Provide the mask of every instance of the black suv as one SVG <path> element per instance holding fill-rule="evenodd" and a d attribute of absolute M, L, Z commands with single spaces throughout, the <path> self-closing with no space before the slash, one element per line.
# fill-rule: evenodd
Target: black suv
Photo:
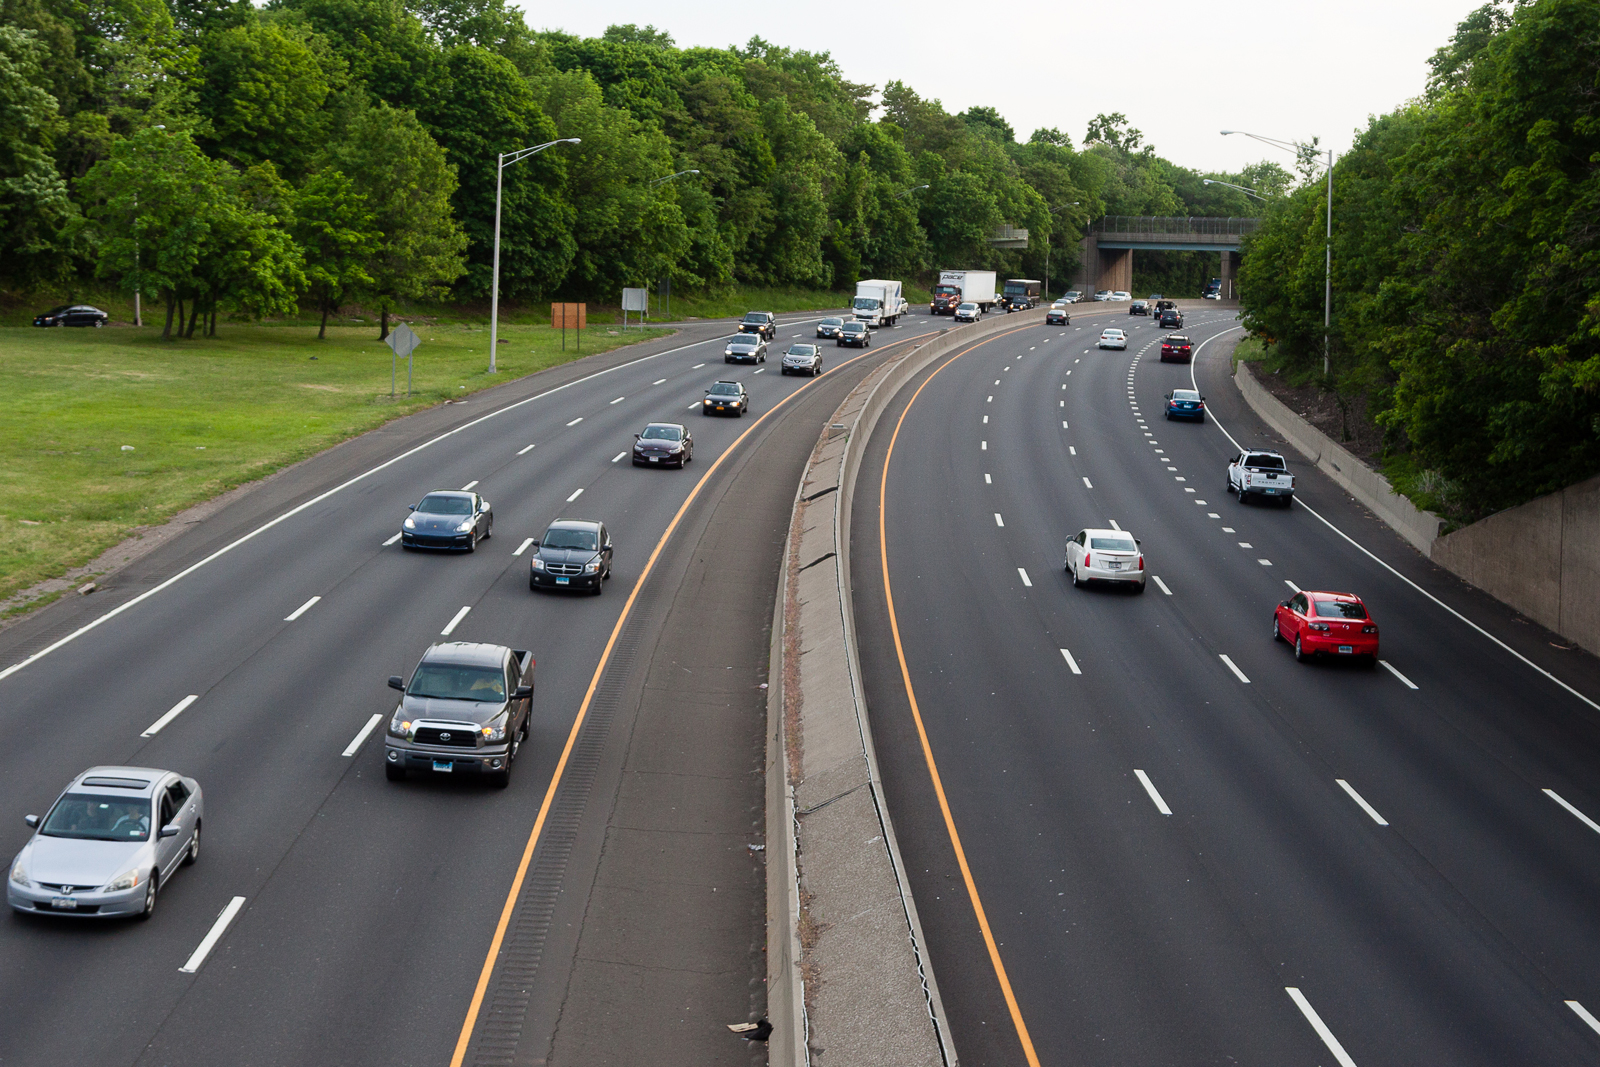
<path fill-rule="evenodd" d="M 401 676 L 390 676 L 388 685 L 404 694 L 388 725 L 385 743 L 385 767 L 388 780 L 402 780 L 408 773 L 485 775 L 494 786 L 509 785 L 510 769 L 528 733 L 534 687 L 534 659 L 529 651 L 482 643 L 452 642 L 434 645 L 426 651 L 408 683 Z"/>
<path fill-rule="evenodd" d="M 603 593 L 604 581 L 610 578 L 612 570 L 613 546 L 604 524 L 593 520 L 557 518 L 547 529 L 541 539 L 532 542 L 533 554 L 530 560 L 529 590 L 552 589 L 585 589 L 597 596 Z"/>
<path fill-rule="evenodd" d="M 754 333 L 769 341 L 774 340 L 776 336 L 776 325 L 775 314 L 768 312 L 748 312 L 740 324 L 739 329 L 741 333 Z"/>
<path fill-rule="evenodd" d="M 735 381 L 717 381 L 707 390 L 702 405 L 702 415 L 730 413 L 741 418 L 748 410 L 748 396 L 742 384 Z"/>
<path fill-rule="evenodd" d="M 1174 308 L 1161 311 L 1159 318 L 1159 326 L 1163 328 L 1179 328 L 1183 326 L 1184 317 L 1181 311 Z"/>

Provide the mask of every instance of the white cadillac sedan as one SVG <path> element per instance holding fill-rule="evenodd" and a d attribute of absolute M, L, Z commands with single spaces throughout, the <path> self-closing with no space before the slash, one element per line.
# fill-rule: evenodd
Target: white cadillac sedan
<path fill-rule="evenodd" d="M 1104 329 L 1096 346 L 1100 349 L 1114 348 L 1126 351 L 1127 345 L 1127 337 L 1123 330 L 1115 328 Z"/>
<path fill-rule="evenodd" d="M 1135 592 L 1143 593 L 1146 582 L 1146 568 L 1139 541 L 1127 532 L 1113 529 L 1084 529 L 1067 540 L 1064 568 L 1072 577 L 1073 586 L 1080 587 L 1092 581 L 1113 582 L 1131 586 Z"/>

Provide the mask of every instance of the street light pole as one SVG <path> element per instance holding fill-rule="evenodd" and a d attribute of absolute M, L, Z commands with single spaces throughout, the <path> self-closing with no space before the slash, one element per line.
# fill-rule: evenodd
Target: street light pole
<path fill-rule="evenodd" d="M 1331 234 L 1334 156 L 1331 147 L 1327 151 L 1327 164 L 1322 164 L 1311 152 L 1309 146 L 1296 142 L 1286 142 L 1243 131 L 1223 130 L 1221 135 L 1241 134 L 1276 147 L 1294 152 L 1296 156 L 1307 162 L 1325 166 L 1327 174 L 1327 197 L 1325 253 L 1324 363 L 1324 376 L 1331 374 Z"/>
<path fill-rule="evenodd" d="M 498 154 L 497 167 L 496 204 L 492 268 L 491 329 L 489 362 L 488 373 L 496 373 L 498 313 L 498 281 L 500 250 L 500 234 L 503 176 L 503 171 L 505 167 L 561 143 L 578 144 L 582 140 L 578 138 L 566 138 L 511 152 Z"/>
<path fill-rule="evenodd" d="M 1203 185 L 1217 184 L 1240 191 L 1246 195 L 1261 201 L 1267 202 L 1268 198 L 1260 195 L 1247 187 L 1217 180 L 1209 179 L 1203 179 Z"/>

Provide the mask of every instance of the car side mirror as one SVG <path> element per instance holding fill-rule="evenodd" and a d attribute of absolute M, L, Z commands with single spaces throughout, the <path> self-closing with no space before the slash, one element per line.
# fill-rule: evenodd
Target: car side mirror
<path fill-rule="evenodd" d="M 402 676 L 389 676 L 387 683 L 389 687 L 397 690 L 404 691 L 405 685 Z"/>
<path fill-rule="evenodd" d="M 536 539 L 530 541 L 530 547 L 537 548 L 541 547 L 541 541 Z"/>
<path fill-rule="evenodd" d="M 1136 545 L 1142 545 L 1142 539 L 1135 538 L 1137 539 L 1135 539 Z"/>
<path fill-rule="evenodd" d="M 634 436 L 636 440 L 642 439 L 642 433 L 635 433 Z"/>
<path fill-rule="evenodd" d="M 180 830 L 177 824 L 170 823 L 159 828 L 158 835 L 161 838 L 168 838 L 177 836 Z"/>
<path fill-rule="evenodd" d="M 37 828 L 40 821 L 40 817 L 34 814 L 28 814 L 24 816 L 24 820 L 27 825 L 32 828 Z"/>
<path fill-rule="evenodd" d="M 487 501 L 482 501 L 481 511 L 486 513 L 492 510 L 492 505 Z"/>
<path fill-rule="evenodd" d="M 1281 601 L 1279 607 L 1284 608 L 1289 608 L 1289 601 L 1286 600 L 1282 602 Z"/>
<path fill-rule="evenodd" d="M 411 511 L 415 511 L 416 509 L 416 505 L 408 505 L 408 510 Z"/>
<path fill-rule="evenodd" d="M 1169 393 L 1164 395 L 1165 400 L 1166 399 L 1172 399 L 1172 395 L 1173 394 Z"/>
<path fill-rule="evenodd" d="M 533 695 L 534 690 L 532 686 L 526 685 L 519 685 L 515 690 L 513 694 L 513 699 L 516 700 L 530 699 Z"/>

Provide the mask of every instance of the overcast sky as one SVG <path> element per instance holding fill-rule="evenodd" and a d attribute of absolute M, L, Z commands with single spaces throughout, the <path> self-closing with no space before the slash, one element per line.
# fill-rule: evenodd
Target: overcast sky
<path fill-rule="evenodd" d="M 1138 3 L 1001 4 L 936 0 L 811 0 L 779 3 L 744 0 L 621 0 L 559 5 L 521 0 L 530 26 L 598 37 L 609 24 L 652 24 L 669 32 L 680 46 L 740 46 L 755 34 L 784 47 L 831 53 L 848 79 L 878 86 L 897 78 L 956 113 L 974 105 L 994 106 L 1013 126 L 1022 141 L 1038 126 L 1058 126 L 1077 145 L 1096 113 L 1123 112 L 1162 156 L 1194 169 L 1232 171 L 1265 157 L 1290 166 L 1293 157 L 1245 138 L 1219 136 L 1219 129 L 1245 130 L 1285 140 L 1308 140 L 1315 135 L 1341 153 L 1370 115 L 1388 112 L 1423 90 L 1428 56 L 1447 41 L 1459 20 L 1485 0 L 1148 0 Z"/>

